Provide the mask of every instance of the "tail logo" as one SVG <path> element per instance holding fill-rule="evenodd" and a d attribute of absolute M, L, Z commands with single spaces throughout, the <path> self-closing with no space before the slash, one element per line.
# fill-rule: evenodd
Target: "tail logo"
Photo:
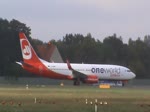
<path fill-rule="evenodd" d="M 27 59 L 31 59 L 32 55 L 31 48 L 29 44 L 26 40 L 22 39 L 24 40 L 21 40 L 22 45 L 21 43 L 22 46 L 22 50 L 23 58 L 29 60 Z"/>

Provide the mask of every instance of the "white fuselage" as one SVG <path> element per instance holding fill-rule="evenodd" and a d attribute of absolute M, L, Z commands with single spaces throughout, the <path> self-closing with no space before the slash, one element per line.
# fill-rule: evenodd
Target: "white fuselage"
<path fill-rule="evenodd" d="M 115 65 L 111 65 L 95 64 L 71 64 L 72 68 L 77 71 L 84 74 L 89 75 L 96 75 L 100 80 L 104 79 L 113 80 L 127 80 L 135 78 L 135 74 L 132 72 L 127 68 L 122 66 Z M 50 70 L 59 74 L 68 75 L 73 77 L 73 74 L 71 70 L 69 70 L 66 63 L 49 63 L 44 61 L 43 64 Z"/>

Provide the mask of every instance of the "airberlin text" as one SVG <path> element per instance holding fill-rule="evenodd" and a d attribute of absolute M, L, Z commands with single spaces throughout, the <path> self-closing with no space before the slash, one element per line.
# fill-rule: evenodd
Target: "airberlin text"
<path fill-rule="evenodd" d="M 92 68 L 91 71 L 93 73 L 105 73 L 116 74 L 120 74 L 120 68 Z"/>

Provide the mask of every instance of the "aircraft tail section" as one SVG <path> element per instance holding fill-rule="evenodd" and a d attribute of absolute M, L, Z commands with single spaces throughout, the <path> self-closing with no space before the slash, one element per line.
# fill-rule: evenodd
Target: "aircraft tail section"
<path fill-rule="evenodd" d="M 20 32 L 19 35 L 21 48 L 23 59 L 24 62 L 27 63 L 35 63 L 40 62 L 40 60 L 36 53 L 32 47 L 30 43 L 24 33 Z"/>
<path fill-rule="evenodd" d="M 21 65 L 23 69 L 31 73 L 42 76 L 56 79 L 67 79 L 72 80 L 72 77 L 70 75 L 66 75 L 62 73 L 63 74 L 59 73 L 58 73 L 49 69 L 47 66 L 47 63 L 49 63 L 39 58 L 36 53 L 32 47 L 30 43 L 26 37 L 24 33 L 20 32 L 22 33 L 19 33 L 20 44 L 21 46 L 21 50 L 23 58 L 23 61 L 19 62 L 15 62 L 20 65 Z"/>

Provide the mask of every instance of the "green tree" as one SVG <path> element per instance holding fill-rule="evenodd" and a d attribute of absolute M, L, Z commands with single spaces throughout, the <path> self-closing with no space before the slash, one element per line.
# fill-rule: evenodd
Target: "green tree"
<path fill-rule="evenodd" d="M 25 24 L 13 19 L 13 20 L 10 21 L 10 22 L 7 20 L 0 19 L 0 53 L 1 51 L 0 60 L 0 69 L 1 73 L 0 75 L 2 75 L 6 77 L 12 76 L 12 75 L 16 76 L 13 73 L 13 71 L 15 71 L 16 67 L 10 66 L 17 61 L 18 61 L 22 60 L 22 56 L 21 54 L 19 37 L 18 35 L 20 31 L 26 32 L 25 33 L 28 37 L 30 34 L 31 29 L 25 25 Z M 12 70 L 13 68 L 14 70 Z"/>
<path fill-rule="evenodd" d="M 106 63 L 116 64 L 120 64 L 125 63 L 123 62 L 127 60 L 125 60 L 126 58 L 127 50 L 126 45 L 123 44 L 122 39 L 120 36 L 118 39 L 116 34 L 112 35 L 114 36 L 110 36 L 104 39 L 103 41 L 103 45 L 104 57 L 105 57 L 104 59 Z"/>

